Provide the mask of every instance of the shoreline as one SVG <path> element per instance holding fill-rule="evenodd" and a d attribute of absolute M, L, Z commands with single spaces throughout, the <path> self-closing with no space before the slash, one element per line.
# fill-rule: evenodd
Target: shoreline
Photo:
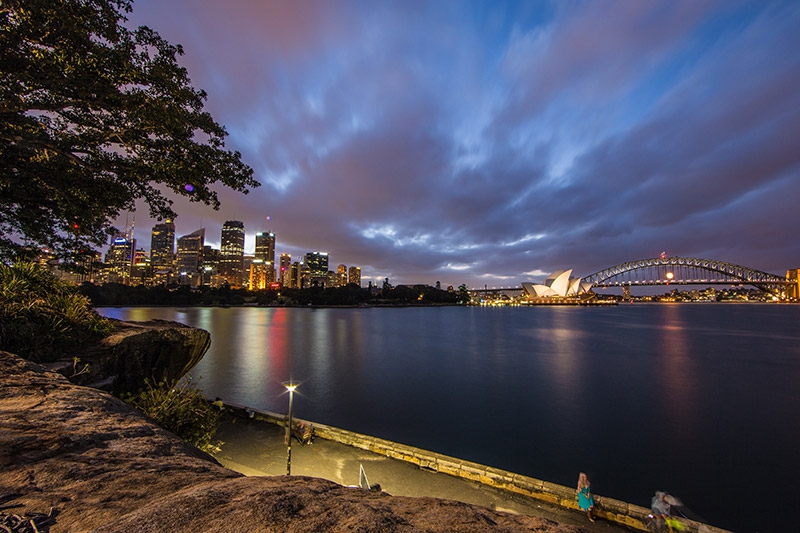
<path fill-rule="evenodd" d="M 300 419 L 294 418 L 294 422 L 313 428 L 314 438 L 344 446 L 343 450 L 332 456 L 330 451 L 320 452 L 320 458 L 315 459 L 314 444 L 302 445 L 299 441 L 294 449 L 296 455 L 303 454 L 304 463 L 313 462 L 316 473 L 327 472 L 322 477 L 343 484 L 355 479 L 357 469 L 353 468 L 349 478 L 342 478 L 342 464 L 356 457 L 366 465 L 367 474 L 378 471 L 375 461 L 393 460 L 409 466 L 411 470 L 403 470 L 402 479 L 372 479 L 394 491 L 414 491 L 413 496 L 421 496 L 418 477 L 461 483 L 486 494 L 482 496 L 469 496 L 473 500 L 465 502 L 487 505 L 486 501 L 492 501 L 491 507 L 499 505 L 512 505 L 517 509 L 502 509 L 511 512 L 541 516 L 544 509 L 566 521 L 594 531 L 579 508 L 574 488 L 533 478 L 399 443 Z M 640 530 L 646 532 L 650 509 L 604 496 L 595 495 L 598 526 L 605 532 L 611 525 L 622 531 Z M 232 419 L 226 431 L 240 431 L 239 436 L 246 439 L 247 432 L 257 431 L 250 424 L 285 428 L 277 433 L 282 436 L 286 427 L 285 415 L 232 403 L 222 402 L 222 407 Z M 685 532 L 730 533 L 726 530 L 680 516 L 680 522 Z M 266 451 L 269 465 L 282 473 L 286 459 L 284 438 L 271 445 L 279 451 L 275 456 Z M 234 458 L 228 453 L 224 460 L 252 470 L 243 454 Z M 464 489 L 451 489 L 452 493 L 442 497 L 464 501 L 461 493 Z M 258 437 L 259 456 L 264 458 L 264 437 Z M 333 474 L 328 473 L 325 466 L 326 462 L 337 463 Z M 431 481 L 427 485 L 439 485 Z"/>

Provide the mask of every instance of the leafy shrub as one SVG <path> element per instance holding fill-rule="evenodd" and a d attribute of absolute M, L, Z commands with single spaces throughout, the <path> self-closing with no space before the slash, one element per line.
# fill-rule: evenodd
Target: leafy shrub
<path fill-rule="evenodd" d="M 216 446 L 212 439 L 217 432 L 221 412 L 208 402 L 201 391 L 191 383 L 191 377 L 187 377 L 177 386 L 166 381 L 156 382 L 147 379 L 143 390 L 134 395 L 124 395 L 123 400 L 140 410 L 165 429 L 174 433 L 185 441 L 207 452 L 211 452 Z"/>
<path fill-rule="evenodd" d="M 0 349 L 11 352 L 32 360 L 42 362 L 55 360 L 84 343 L 106 336 L 114 330 L 113 322 L 101 316 L 92 309 L 89 299 L 79 293 L 75 287 L 58 279 L 43 267 L 30 263 L 19 263 L 11 266 L 0 264 Z"/>

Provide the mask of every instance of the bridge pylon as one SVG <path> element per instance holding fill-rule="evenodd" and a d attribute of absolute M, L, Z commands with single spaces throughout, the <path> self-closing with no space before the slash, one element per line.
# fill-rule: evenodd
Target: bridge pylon
<path fill-rule="evenodd" d="M 787 297 L 795 301 L 800 300 L 800 269 L 791 269 L 787 271 L 786 279 L 788 283 L 786 287 L 787 291 Z"/>

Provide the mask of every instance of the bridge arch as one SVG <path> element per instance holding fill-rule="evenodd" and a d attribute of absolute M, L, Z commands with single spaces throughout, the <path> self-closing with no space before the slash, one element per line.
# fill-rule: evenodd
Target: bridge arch
<path fill-rule="evenodd" d="M 586 282 L 591 283 L 593 287 L 606 287 L 660 285 L 688 285 L 692 284 L 703 285 L 740 285 L 751 285 L 761 290 L 782 298 L 786 297 L 788 286 L 794 283 L 782 277 L 740 265 L 716 260 L 686 257 L 658 257 L 622 263 L 602 270 L 581 278 Z"/>

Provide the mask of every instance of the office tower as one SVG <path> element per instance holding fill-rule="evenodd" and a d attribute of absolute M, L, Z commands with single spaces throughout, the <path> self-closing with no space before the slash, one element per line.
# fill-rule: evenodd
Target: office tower
<path fill-rule="evenodd" d="M 255 259 L 259 259 L 263 262 L 267 269 L 266 275 L 268 284 L 275 281 L 275 234 L 270 232 L 260 232 L 256 234 L 255 245 Z"/>
<path fill-rule="evenodd" d="M 299 262 L 293 262 L 289 271 L 289 287 L 294 288 L 307 288 L 311 286 L 310 282 L 311 280 L 309 267 L 305 263 Z"/>
<path fill-rule="evenodd" d="M 157 224 L 153 227 L 151 235 L 151 244 L 150 263 L 154 270 L 165 270 L 173 268 L 174 258 L 175 236 L 175 226 L 172 220 L 168 219 L 163 223 Z"/>
<path fill-rule="evenodd" d="M 290 279 L 291 258 L 290 254 L 282 253 L 280 256 L 280 268 L 279 281 L 282 287 L 291 287 L 290 283 Z"/>
<path fill-rule="evenodd" d="M 342 287 L 347 286 L 347 268 L 345 264 L 340 264 L 337 268 L 337 277 L 336 275 L 337 286 Z"/>
<path fill-rule="evenodd" d="M 243 270 L 242 283 L 241 288 L 250 289 L 249 280 L 249 275 L 251 268 L 252 263 L 255 261 L 255 257 L 251 254 L 245 254 L 243 257 Z"/>
<path fill-rule="evenodd" d="M 219 269 L 219 273 L 228 283 L 233 288 L 240 288 L 243 282 L 244 252 L 245 235 L 243 222 L 239 221 L 226 221 L 222 227 Z"/>
<path fill-rule="evenodd" d="M 301 288 L 301 263 L 294 261 L 290 266 L 287 272 L 286 277 L 287 287 L 292 288 Z"/>
<path fill-rule="evenodd" d="M 129 284 L 133 264 L 135 245 L 135 239 L 131 239 L 125 235 L 119 234 L 113 240 L 106 255 L 107 275 L 108 281 L 114 283 Z"/>
<path fill-rule="evenodd" d="M 270 268 L 262 259 L 254 258 L 249 266 L 249 290 L 262 290 L 268 288 L 269 283 L 268 276 Z"/>
<path fill-rule="evenodd" d="M 360 287 L 361 279 L 361 271 L 360 267 L 351 266 L 349 269 L 349 279 L 348 284 L 354 284 Z"/>
<path fill-rule="evenodd" d="M 337 272 L 332 271 L 328 271 L 326 277 L 325 283 L 324 287 L 339 287 L 340 278 Z"/>
<path fill-rule="evenodd" d="M 181 284 L 196 286 L 200 286 L 202 283 L 201 270 L 203 266 L 203 259 L 204 239 L 205 229 L 200 229 L 188 235 L 181 237 L 177 240 L 177 253 L 176 268 Z"/>
<path fill-rule="evenodd" d="M 130 286 L 143 285 L 149 287 L 153 285 L 153 271 L 150 258 L 148 257 L 148 253 L 143 249 L 137 249 L 134 254 L 133 264 L 131 270 Z"/>
<path fill-rule="evenodd" d="M 209 245 L 203 245 L 203 256 L 202 267 L 205 269 L 211 268 L 214 274 L 217 274 L 219 269 L 220 254 L 220 250 L 213 248 Z"/>
<path fill-rule="evenodd" d="M 310 286 L 326 286 L 328 283 L 328 256 L 327 252 L 308 252 L 305 257 L 305 264 L 308 269 L 308 272 L 310 280 Z"/>
<path fill-rule="evenodd" d="M 220 287 L 228 282 L 219 276 L 219 272 L 220 250 L 213 248 L 206 244 L 203 248 L 203 253 L 202 270 L 203 280 L 202 284 L 216 288 Z"/>

